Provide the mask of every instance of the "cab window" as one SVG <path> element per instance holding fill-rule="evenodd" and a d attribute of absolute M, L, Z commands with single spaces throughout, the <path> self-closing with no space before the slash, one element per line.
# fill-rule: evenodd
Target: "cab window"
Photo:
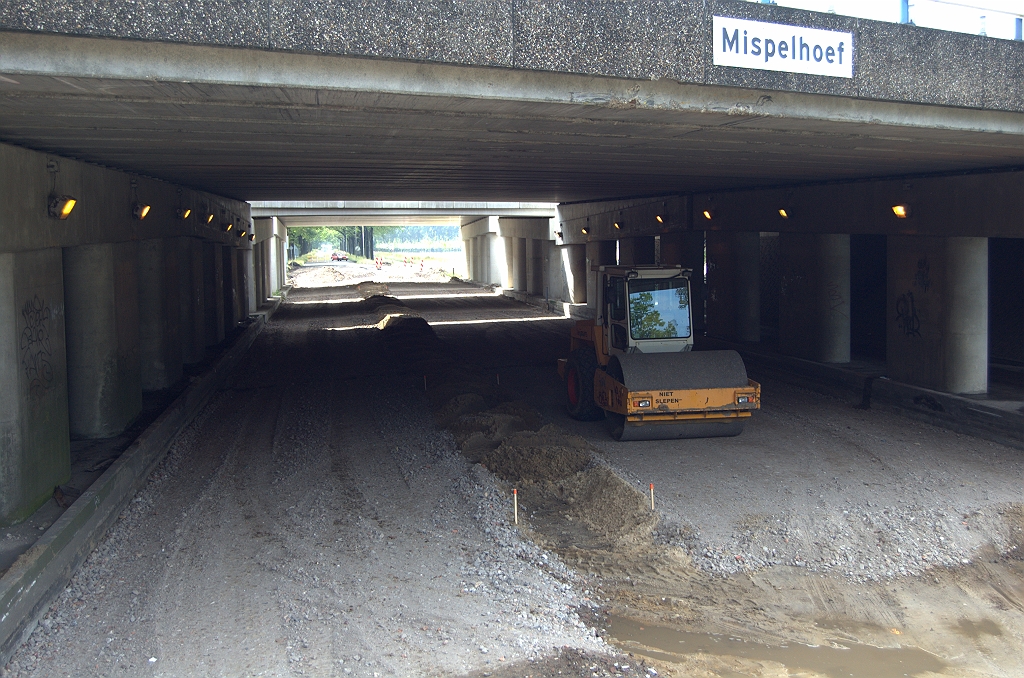
<path fill-rule="evenodd" d="M 684 277 L 671 279 L 631 280 L 629 286 L 629 320 L 630 334 L 634 340 L 653 339 L 684 338 L 689 337 L 691 332 L 690 323 L 689 292 L 688 282 Z"/>

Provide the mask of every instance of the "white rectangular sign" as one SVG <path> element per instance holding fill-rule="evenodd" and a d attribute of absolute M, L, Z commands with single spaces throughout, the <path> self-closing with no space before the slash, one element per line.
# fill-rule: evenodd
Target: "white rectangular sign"
<path fill-rule="evenodd" d="M 715 16 L 713 20 L 713 64 L 723 66 L 849 78 L 853 78 L 853 34 L 849 33 Z"/>

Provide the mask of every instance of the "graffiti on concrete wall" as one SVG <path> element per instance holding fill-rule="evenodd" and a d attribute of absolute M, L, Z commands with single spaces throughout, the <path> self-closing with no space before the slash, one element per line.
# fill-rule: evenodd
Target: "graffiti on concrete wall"
<path fill-rule="evenodd" d="M 844 309 L 846 302 L 839 285 L 836 283 L 828 283 L 827 290 L 829 309 L 829 315 L 832 317 L 848 317 Z"/>
<path fill-rule="evenodd" d="M 927 258 L 922 258 L 918 260 L 916 273 L 914 279 L 914 286 L 918 287 L 923 292 L 927 292 L 931 286 L 930 273 L 930 266 Z"/>
<path fill-rule="evenodd" d="M 22 309 L 23 329 L 21 333 L 19 346 L 22 364 L 28 383 L 29 397 L 40 398 L 53 388 L 55 379 L 52 363 L 52 350 L 50 336 L 52 313 L 50 307 L 37 296 L 27 302 Z"/>
<path fill-rule="evenodd" d="M 907 337 L 920 337 L 920 327 L 921 323 L 917 311 L 913 293 L 911 290 L 899 297 L 896 303 L 896 319 L 897 325 Z"/>

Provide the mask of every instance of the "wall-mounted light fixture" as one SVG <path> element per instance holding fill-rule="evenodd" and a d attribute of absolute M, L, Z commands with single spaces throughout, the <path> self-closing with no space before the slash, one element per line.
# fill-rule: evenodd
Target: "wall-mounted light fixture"
<path fill-rule="evenodd" d="M 250 243 L 251 241 L 252 243 L 255 239 L 256 235 L 255 233 L 251 233 L 249 236 Z"/>
<path fill-rule="evenodd" d="M 247 231 L 243 229 L 238 231 L 237 235 L 240 239 L 246 236 L 247 235 Z"/>
<path fill-rule="evenodd" d="M 909 205 L 901 204 L 891 206 L 893 214 L 900 219 L 905 219 L 911 217 L 911 208 Z"/>
<path fill-rule="evenodd" d="M 180 188 L 177 189 L 178 205 L 176 212 L 176 216 L 181 220 L 187 220 L 191 214 L 192 210 L 184 206 L 182 198 L 183 190 Z"/>
<path fill-rule="evenodd" d="M 589 233 L 589 229 L 587 227 L 583 227 L 581 230 L 582 234 L 586 235 Z"/>
<path fill-rule="evenodd" d="M 614 227 L 616 230 L 620 230 L 621 228 L 620 223 L 616 222 L 614 222 Z"/>
<path fill-rule="evenodd" d="M 712 220 L 714 217 L 714 211 L 710 209 L 705 209 L 702 213 L 705 219 L 708 220 Z"/>
<path fill-rule="evenodd" d="M 51 190 L 48 197 L 47 206 L 48 215 L 52 218 L 61 220 L 65 220 L 69 217 L 77 202 L 75 197 L 68 195 L 61 195 L 57 190 L 57 175 L 59 172 L 59 163 L 55 160 L 48 160 L 46 169 L 51 174 Z"/>
<path fill-rule="evenodd" d="M 655 218 L 658 223 L 664 223 L 663 217 L 660 215 L 656 215 Z"/>
<path fill-rule="evenodd" d="M 66 220 L 71 213 L 78 201 L 74 197 L 66 195 L 62 196 L 51 195 L 48 200 L 48 213 L 51 218 L 55 218 L 61 220 Z"/>
<path fill-rule="evenodd" d="M 215 216 L 213 212 L 209 212 L 206 217 L 206 224 L 211 224 Z"/>
<path fill-rule="evenodd" d="M 229 221 L 225 221 L 222 225 L 222 230 L 225 232 L 230 232 L 233 228 L 233 223 Z"/>
<path fill-rule="evenodd" d="M 783 208 L 779 208 L 778 211 L 779 216 L 784 219 L 789 219 L 790 217 L 788 210 L 787 210 Z"/>
<path fill-rule="evenodd" d="M 137 179 L 132 178 L 130 184 L 132 191 L 132 215 L 135 220 L 144 220 L 151 210 L 151 206 L 142 202 L 138 199 L 138 184 Z"/>

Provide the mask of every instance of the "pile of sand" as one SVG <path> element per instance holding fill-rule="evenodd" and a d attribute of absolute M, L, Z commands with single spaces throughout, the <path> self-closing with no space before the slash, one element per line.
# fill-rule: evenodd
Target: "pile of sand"
<path fill-rule="evenodd" d="M 503 403 L 486 411 L 476 410 L 464 413 L 452 421 L 449 426 L 456 438 L 464 455 L 473 462 L 480 462 L 486 454 L 494 450 L 507 438 L 513 434 L 522 431 L 535 431 L 541 427 L 542 423 L 536 410 L 521 401 Z"/>
<path fill-rule="evenodd" d="M 502 479 L 514 483 L 526 481 L 555 481 L 562 480 L 582 471 L 593 461 L 589 444 L 579 436 L 568 434 L 550 423 L 536 432 L 520 432 L 510 435 L 492 452 L 483 456 L 482 464 Z"/>

